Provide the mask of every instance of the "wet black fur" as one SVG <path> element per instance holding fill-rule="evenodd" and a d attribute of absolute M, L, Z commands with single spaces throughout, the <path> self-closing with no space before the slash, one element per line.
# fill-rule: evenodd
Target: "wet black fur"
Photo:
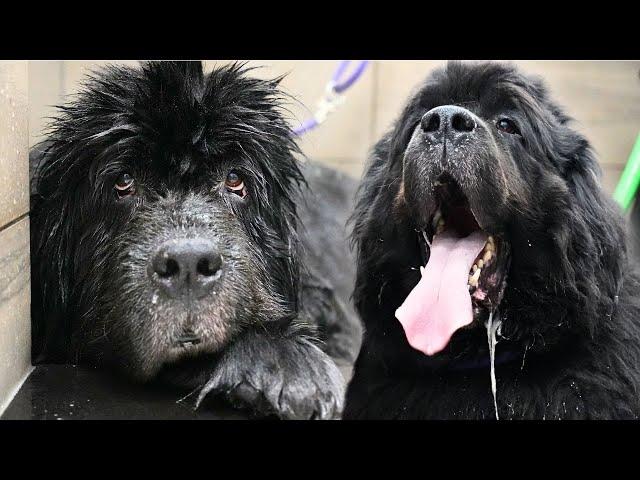
<path fill-rule="evenodd" d="M 522 139 L 493 131 L 499 154 L 491 158 L 483 156 L 481 144 L 464 158 L 483 160 L 477 171 L 480 183 L 475 200 L 489 223 L 510 240 L 512 255 L 505 296 L 498 310 L 504 322 L 496 356 L 511 359 L 497 365 L 497 403 L 501 419 L 637 418 L 640 411 L 640 281 L 628 261 L 624 221 L 616 205 L 601 189 L 598 164 L 588 141 L 571 126 L 570 118 L 552 101 L 541 79 L 524 76 L 510 65 L 449 63 L 446 67 L 433 73 L 410 100 L 391 130 L 374 147 L 359 192 L 355 211 L 353 237 L 357 250 L 357 276 L 354 298 L 366 330 L 346 399 L 345 418 L 448 418 L 495 419 L 488 363 L 476 368 L 454 368 L 466 360 L 488 356 L 486 331 L 483 326 L 456 333 L 446 350 L 432 358 L 410 348 L 394 312 L 419 280 L 420 251 L 416 231 L 418 218 L 410 210 L 420 208 L 420 197 L 413 198 L 413 205 L 399 207 L 397 197 L 402 182 L 403 160 L 417 124 L 424 113 L 439 105 L 455 104 L 467 108 L 489 124 L 505 112 L 520 123 Z M 413 176 L 412 182 L 423 185 L 430 179 Z M 499 171 L 507 172 L 505 185 L 500 187 Z"/>
<path fill-rule="evenodd" d="M 323 211 L 331 228 L 346 216 L 353 181 L 319 166 L 308 166 L 310 192 L 296 157 L 299 152 L 285 117 L 286 99 L 278 88 L 279 81 L 252 78 L 241 64 L 217 68 L 205 75 L 199 62 L 148 62 L 137 68 L 110 66 L 88 78 L 79 94 L 62 106 L 50 126 L 46 140 L 32 151 L 32 278 L 33 356 L 35 362 L 77 362 L 116 368 L 142 381 L 158 380 L 192 390 L 206 386 L 202 393 L 222 394 L 260 414 L 275 413 L 284 418 L 331 417 L 341 408 L 343 381 L 333 361 L 322 350 L 347 363 L 356 354 L 359 338 L 354 313 L 348 308 L 346 287 L 332 284 L 333 278 L 351 277 L 350 261 L 338 276 L 317 265 L 305 265 L 305 256 L 314 255 L 314 243 L 301 241 L 299 235 L 315 236 L 299 225 L 299 216 L 312 222 Z M 229 261 L 214 297 L 189 307 L 155 295 L 144 272 L 149 256 L 163 239 L 203 236 L 216 243 Z M 169 354 L 168 343 L 186 325 L 193 325 L 206 341 L 193 355 Z M 336 179 L 334 191 L 345 199 L 342 205 L 325 207 L 311 196 L 323 192 L 322 176 Z M 224 179 L 231 169 L 240 170 L 250 193 L 244 200 L 224 189 Z M 137 194 L 119 200 L 112 186 L 123 171 L 134 175 Z M 329 238 L 328 256 L 349 257 L 343 236 Z"/>

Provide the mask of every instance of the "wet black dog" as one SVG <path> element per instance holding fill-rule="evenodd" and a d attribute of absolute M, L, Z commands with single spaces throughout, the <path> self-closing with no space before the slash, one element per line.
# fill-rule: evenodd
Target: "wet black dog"
<path fill-rule="evenodd" d="M 541 80 L 524 76 L 509 65 L 452 63 L 432 75 L 409 102 L 392 130 L 375 147 L 359 193 L 355 215 L 354 239 L 359 249 L 355 301 L 367 329 L 346 398 L 345 418 L 547 418 L 636 418 L 640 412 L 640 284 L 627 261 L 623 220 L 616 206 L 600 188 L 598 164 L 587 140 L 570 127 L 570 119 L 550 98 Z M 491 364 L 495 363 L 496 405 L 492 393 Z M 495 362 L 491 362 L 490 344 L 495 347 Z"/>
<path fill-rule="evenodd" d="M 33 351 L 35 362 L 71 362 L 114 367 L 141 381 L 156 380 L 192 390 L 201 389 L 200 398 L 222 396 L 260 415 L 275 414 L 283 418 L 333 418 L 340 412 L 345 382 L 330 356 L 347 363 L 358 352 L 359 324 L 347 301 L 354 270 L 340 225 L 346 218 L 353 180 L 313 164 L 300 171 L 294 137 L 283 116 L 284 99 L 276 81 L 252 79 L 241 65 L 222 67 L 204 76 L 200 62 L 150 62 L 138 69 L 111 66 L 88 80 L 78 97 L 61 108 L 45 142 L 32 152 L 32 191 Z M 307 230 L 298 226 L 299 216 L 312 226 Z"/>

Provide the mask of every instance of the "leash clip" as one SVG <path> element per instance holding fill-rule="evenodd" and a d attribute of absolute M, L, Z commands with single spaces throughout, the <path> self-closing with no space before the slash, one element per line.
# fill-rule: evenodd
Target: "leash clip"
<path fill-rule="evenodd" d="M 319 124 L 323 123 L 329 115 L 335 111 L 337 107 L 343 104 L 345 100 L 345 96 L 337 92 L 335 88 L 335 82 L 329 82 L 326 87 L 324 96 L 317 102 L 317 109 L 314 115 L 315 121 Z"/>

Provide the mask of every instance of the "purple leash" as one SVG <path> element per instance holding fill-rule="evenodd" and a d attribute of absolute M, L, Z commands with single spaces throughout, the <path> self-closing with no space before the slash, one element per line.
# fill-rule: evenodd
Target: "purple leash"
<path fill-rule="evenodd" d="M 365 70 L 369 63 L 369 60 L 360 61 L 350 74 L 344 79 L 343 79 L 351 61 L 347 60 L 343 60 L 338 65 L 334 72 L 330 81 L 326 86 L 325 90 L 325 94 L 318 103 L 318 107 L 313 117 L 309 118 L 299 126 L 293 129 L 294 134 L 299 136 L 315 128 L 319 125 L 324 122 L 329 113 L 332 113 L 338 105 L 342 104 L 344 100 L 343 93 L 355 83 Z"/>

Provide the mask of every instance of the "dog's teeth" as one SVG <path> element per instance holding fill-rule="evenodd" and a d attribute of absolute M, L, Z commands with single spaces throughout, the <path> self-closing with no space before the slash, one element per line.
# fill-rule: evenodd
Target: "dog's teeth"
<path fill-rule="evenodd" d="M 442 215 L 440 210 L 438 209 L 435 214 L 433 219 L 432 226 L 434 227 L 438 226 Z"/>
<path fill-rule="evenodd" d="M 479 259 L 474 267 L 477 265 L 478 268 L 482 269 L 484 265 L 484 261 L 485 260 L 481 259 L 480 260 Z"/>
<path fill-rule="evenodd" d="M 475 264 L 472 267 L 472 271 L 475 272 L 479 267 L 479 265 Z"/>
<path fill-rule="evenodd" d="M 491 250 L 485 250 L 485 252 L 483 256 L 482 261 L 486 264 L 489 262 L 492 257 L 493 254 Z"/>
<path fill-rule="evenodd" d="M 481 270 L 479 269 L 474 272 L 474 273 L 471 277 L 469 283 L 473 286 L 477 286 L 478 284 L 479 277 L 481 273 Z"/>

